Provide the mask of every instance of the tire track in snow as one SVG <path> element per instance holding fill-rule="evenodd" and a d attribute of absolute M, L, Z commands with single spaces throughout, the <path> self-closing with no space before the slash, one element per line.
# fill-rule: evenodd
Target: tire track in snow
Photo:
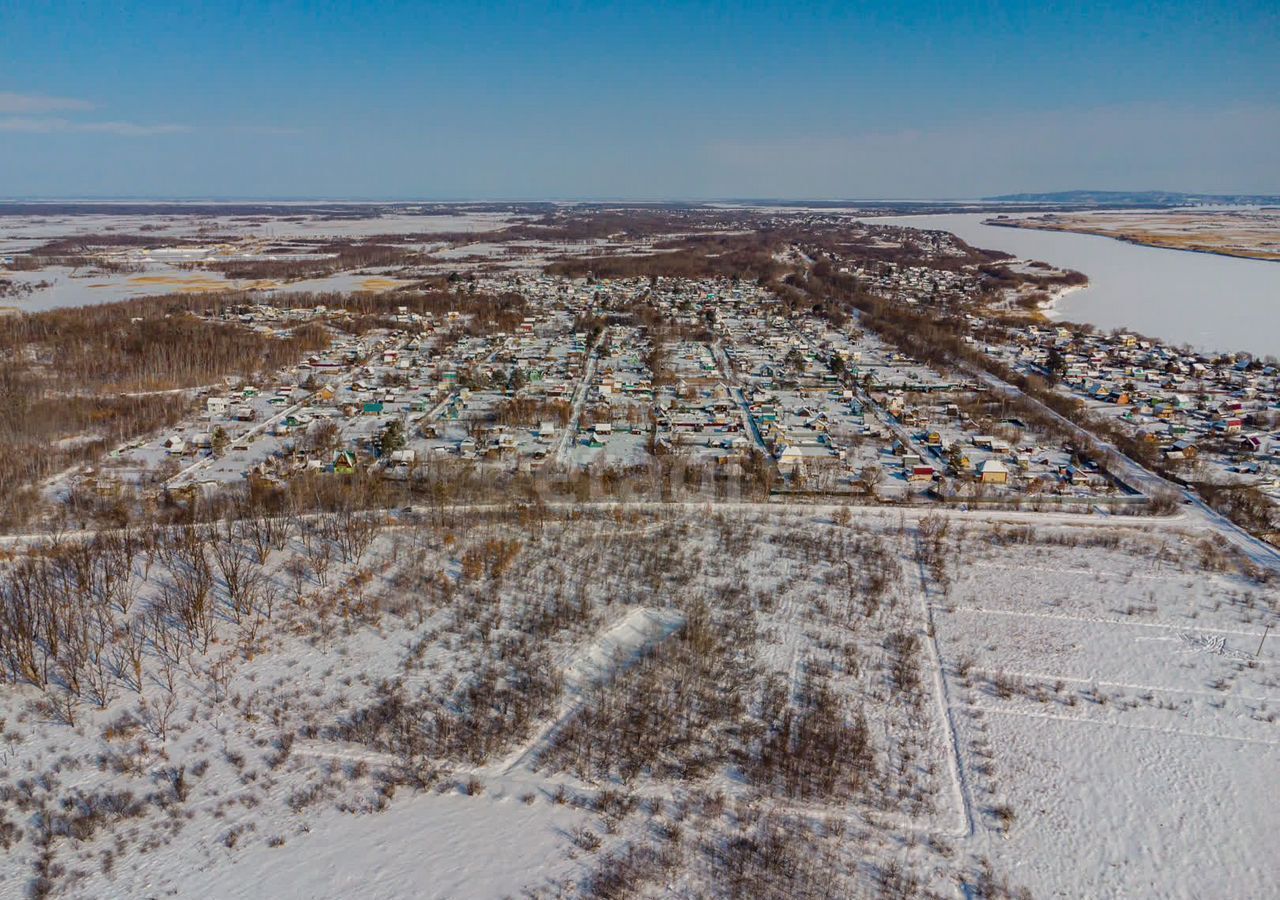
<path fill-rule="evenodd" d="M 1192 689 L 1108 681 L 1096 679 L 1039 673 L 1012 671 L 973 666 L 969 671 L 990 676 L 1002 676 L 1049 682 L 1058 681 L 1075 684 L 1114 688 L 1121 688 L 1138 691 L 1173 693 L 1227 699 L 1235 699 L 1256 702 L 1275 702 L 1280 699 L 1280 695 L 1266 696 L 1261 697 L 1237 694 L 1225 691 L 1197 690 Z"/>
<path fill-rule="evenodd" d="M 955 708 L 977 713 L 1040 719 L 1140 731 L 1151 733 L 1206 739 L 1227 740 L 1259 745 L 1280 747 L 1280 740 L 1270 740 L 1223 733 L 1205 732 L 1163 728 L 1099 719 L 1087 716 L 1071 716 L 1058 714 L 1020 710 L 1005 709 L 979 704 L 959 704 Z"/>
<path fill-rule="evenodd" d="M 595 351 L 600 339 L 587 348 L 583 371 L 572 400 L 570 420 L 566 424 L 552 457 L 556 465 L 562 466 L 566 464 L 570 451 L 576 443 L 578 429 L 589 388 L 596 366 Z"/>
<path fill-rule="evenodd" d="M 987 607 L 950 605 L 942 609 L 951 613 L 958 612 L 1054 620 L 1090 624 L 1136 627 L 1167 630 L 1182 632 L 1191 631 L 1215 634 L 1227 634 L 1260 639 L 1262 631 L 1245 631 L 1226 628 L 1178 624 L 1153 623 L 1098 617 L 1074 616 L 1060 614 L 996 609 Z"/>
<path fill-rule="evenodd" d="M 1123 580 L 1133 578 L 1151 580 L 1181 580 L 1194 573 L 1174 571 L 1163 574 L 1155 574 L 1139 572 L 1121 573 L 1079 568 L 1046 566 L 1038 563 L 1035 571 L 1047 573 L 1103 577 Z M 1020 573 L 1025 575 L 1026 568 L 1006 564 L 985 562 L 969 562 L 966 567 L 970 569 L 987 569 Z"/>
<path fill-rule="evenodd" d="M 960 820 L 960 827 L 949 834 L 958 837 L 971 837 L 976 831 L 969 788 L 964 772 L 958 733 L 954 719 L 953 710 L 943 668 L 932 615 L 932 607 L 928 599 L 928 579 L 922 558 L 917 560 L 918 574 L 920 586 L 918 596 L 925 627 L 925 646 L 930 657 L 930 667 L 939 714 L 944 725 L 950 749 L 947 758 Z"/>

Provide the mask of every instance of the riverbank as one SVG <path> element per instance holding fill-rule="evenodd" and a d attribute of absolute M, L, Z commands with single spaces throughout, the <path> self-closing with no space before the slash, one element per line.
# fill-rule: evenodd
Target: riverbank
<path fill-rule="evenodd" d="M 1266 261 L 1142 246 L 1092 234 L 985 225 L 991 214 L 976 213 L 895 217 L 866 217 L 868 224 L 892 225 L 951 232 L 974 247 L 1004 251 L 1021 260 L 1040 260 L 1059 268 L 1080 271 L 1090 279 L 1086 287 L 1061 293 L 1052 300 L 1047 317 L 1090 324 L 1102 330 L 1123 329 L 1155 337 L 1175 345 L 1187 345 L 1204 352 L 1249 352 L 1261 357 L 1280 356 L 1280 265 Z"/>
<path fill-rule="evenodd" d="M 1087 289 L 1089 285 L 1087 283 L 1082 285 L 1064 285 L 1051 292 L 1048 300 L 1039 305 L 1037 311 L 1047 319 L 1054 321 L 1062 321 L 1064 317 L 1059 308 L 1060 303 L 1071 294 Z"/>
<path fill-rule="evenodd" d="M 1094 235 L 1141 246 L 1272 262 L 1280 261 L 1280 211 L 1234 211 L 1206 212 L 1137 212 L 1053 213 L 1023 217 L 1000 216 L 985 219 L 982 224 L 996 227 Z"/>

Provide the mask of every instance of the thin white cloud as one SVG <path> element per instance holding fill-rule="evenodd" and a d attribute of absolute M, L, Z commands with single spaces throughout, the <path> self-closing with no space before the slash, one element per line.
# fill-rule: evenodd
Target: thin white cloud
<path fill-rule="evenodd" d="M 85 118 L 43 114 L 59 112 L 70 114 L 97 109 L 93 103 L 79 99 L 0 91 L 0 133 L 51 134 L 105 134 L 126 137 L 145 137 L 161 135 L 188 133 L 195 131 L 215 132 L 219 131 L 266 136 L 285 136 L 302 134 L 302 130 L 293 127 L 269 125 L 211 125 L 200 127 L 174 123 L 145 124 L 124 120 L 89 120 Z"/>
<path fill-rule="evenodd" d="M 228 131 L 247 134 L 253 134 L 267 136 L 290 136 L 303 134 L 304 130 L 299 128 L 283 126 L 261 125 L 234 125 L 226 127 Z"/>
<path fill-rule="evenodd" d="M 94 109 L 94 103 L 80 99 L 0 91 L 0 114 L 25 114 L 67 111 L 85 111 Z"/>
<path fill-rule="evenodd" d="M 133 137 L 139 137 L 190 132 L 194 130 L 191 126 L 178 124 L 157 124 L 147 125 L 125 121 L 76 121 L 63 118 L 10 116 L 0 119 L 0 132 L 38 134 L 94 133 Z"/>

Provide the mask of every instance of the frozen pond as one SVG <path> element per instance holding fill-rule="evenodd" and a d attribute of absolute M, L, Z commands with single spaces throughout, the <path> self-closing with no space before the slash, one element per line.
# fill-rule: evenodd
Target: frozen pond
<path fill-rule="evenodd" d="M 236 287 L 235 283 L 226 281 L 219 274 L 184 271 L 167 265 L 149 267 L 145 272 L 129 274 L 95 274 L 87 268 L 76 270 L 63 266 L 53 266 L 33 272 L 6 272 L 4 278 L 16 284 L 26 283 L 37 287 L 33 292 L 13 297 L 0 297 L 0 307 L 7 306 L 29 312 L 37 312 L 58 308 L 101 304 L 180 291 L 202 292 Z"/>
<path fill-rule="evenodd" d="M 58 308 L 93 305 L 181 292 L 202 293 L 230 290 L 258 290 L 267 295 L 278 292 L 348 293 L 355 292 L 378 292 L 411 285 L 414 281 L 373 272 L 341 272 L 330 276 L 294 281 L 228 279 L 215 272 L 186 271 L 163 265 L 151 265 L 144 273 L 119 275 L 79 273 L 67 267 L 51 267 L 34 272 L 7 273 L 6 277 L 15 283 L 46 284 L 47 286 L 16 297 L 0 298 L 0 308 L 7 306 L 29 312 L 37 312 Z"/>
<path fill-rule="evenodd" d="M 973 246 L 1002 251 L 1082 272 L 1090 278 L 1090 285 L 1063 298 L 1054 309 L 1055 316 L 1072 321 L 1087 322 L 1105 330 L 1126 328 L 1179 345 L 1186 344 L 1205 351 L 1248 351 L 1256 354 L 1280 356 L 1280 263 L 1227 257 L 1193 252 L 1145 247 L 1099 236 L 1009 228 L 981 224 L 992 214 L 948 214 L 864 219 L 869 223 L 907 226 L 952 232 Z"/>

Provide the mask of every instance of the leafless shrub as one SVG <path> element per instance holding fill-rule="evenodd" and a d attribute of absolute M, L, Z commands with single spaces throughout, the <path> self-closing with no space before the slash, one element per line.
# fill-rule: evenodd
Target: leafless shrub
<path fill-rule="evenodd" d="M 917 876 L 905 869 L 895 861 L 890 860 L 877 867 L 876 878 L 879 898 L 883 900 L 913 900 L 923 895 L 923 886 Z"/>
<path fill-rule="evenodd" d="M 1003 672 L 997 672 L 990 677 L 991 692 L 1000 699 L 1007 699 L 1022 691 L 1024 686 L 1022 681 L 1016 677 Z"/>
<path fill-rule="evenodd" d="M 727 756 L 732 745 L 732 726 L 745 706 L 741 686 L 747 678 L 737 652 L 744 644 L 736 635 L 745 623 L 725 610 L 715 611 L 721 618 L 714 620 L 709 606 L 694 602 L 687 611 L 686 624 L 678 634 L 610 684 L 592 689 L 582 710 L 560 729 L 541 763 L 547 767 L 568 769 L 590 779 L 610 774 L 627 782 L 645 772 L 664 777 L 693 778 Z"/>
<path fill-rule="evenodd" d="M 23 838 L 23 830 L 14 822 L 8 818 L 7 812 L 4 808 L 0 808 L 0 849 L 8 851 Z"/>
<path fill-rule="evenodd" d="M 786 685 L 777 676 L 766 682 L 760 704 L 760 720 L 765 730 L 761 743 L 745 767 L 752 783 L 774 789 L 791 798 L 841 800 L 854 796 L 874 773 L 874 758 L 864 718 L 860 711 L 851 711 L 848 702 L 836 693 L 825 678 L 810 671 L 793 704 L 786 701 Z"/>
<path fill-rule="evenodd" d="M 990 811 L 991 816 L 1002 830 L 1007 832 L 1011 827 L 1016 818 L 1016 812 L 1009 804 L 1001 804 L 991 808 Z"/>
<path fill-rule="evenodd" d="M 965 894 L 978 900 L 1031 900 L 1032 894 L 1028 889 L 1011 885 L 1007 880 L 995 874 L 988 859 L 983 858 L 979 863 L 977 870 L 971 877 L 961 878 L 961 889 Z"/>
<path fill-rule="evenodd" d="M 619 851 L 606 855 L 599 859 L 583 885 L 583 892 L 586 897 L 602 900 L 622 900 L 640 895 L 645 886 L 661 882 L 665 874 L 676 868 L 680 861 L 680 853 L 674 844 L 656 847 L 645 844 L 628 843 Z"/>
<path fill-rule="evenodd" d="M 594 852 L 601 846 L 602 842 L 601 838 L 584 825 L 574 831 L 572 839 L 573 843 L 581 849 L 587 852 Z"/>
<path fill-rule="evenodd" d="M 909 697 L 918 697 L 920 691 L 918 654 L 920 646 L 919 636 L 911 633 L 899 631 L 890 634 L 885 641 L 885 646 L 891 657 L 890 672 L 892 683 L 896 691 Z"/>
<path fill-rule="evenodd" d="M 337 726 L 334 734 L 341 739 L 359 742 L 410 761 L 426 757 L 478 763 L 527 734 L 534 720 L 546 714 L 560 694 L 560 674 L 544 647 L 536 646 L 527 636 L 511 635 L 497 648 L 502 660 L 488 660 L 445 702 L 430 696 L 410 700 L 400 682 L 385 681 L 380 685 L 374 703 L 356 712 Z"/>

